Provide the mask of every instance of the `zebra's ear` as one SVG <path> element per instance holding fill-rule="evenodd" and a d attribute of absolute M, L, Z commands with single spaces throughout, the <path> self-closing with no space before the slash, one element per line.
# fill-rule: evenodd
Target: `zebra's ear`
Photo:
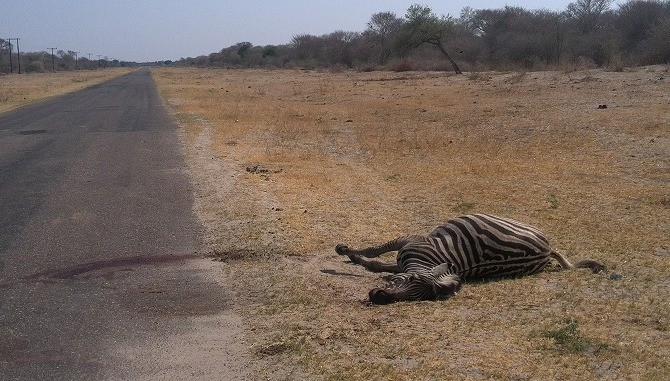
<path fill-rule="evenodd" d="M 460 278 L 456 275 L 444 275 L 441 277 L 435 279 L 435 283 L 433 285 L 433 291 L 437 299 L 447 298 L 451 296 L 457 292 L 461 288 Z"/>
<path fill-rule="evenodd" d="M 433 286 L 433 290 L 436 298 L 445 298 L 451 296 L 459 290 L 461 286 L 460 277 L 457 275 L 453 274 L 451 270 L 453 265 L 449 263 L 444 263 L 433 268 L 431 272 L 435 279 Z"/>
<path fill-rule="evenodd" d="M 444 275 L 448 275 L 452 274 L 451 269 L 453 265 L 450 263 L 444 263 L 439 265 L 432 268 L 431 272 L 433 276 L 437 279 L 438 279 Z"/>

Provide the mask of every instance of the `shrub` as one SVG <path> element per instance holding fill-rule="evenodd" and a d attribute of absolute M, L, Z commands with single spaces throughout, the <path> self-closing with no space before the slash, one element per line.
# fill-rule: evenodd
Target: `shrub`
<path fill-rule="evenodd" d="M 416 70 L 416 64 L 414 60 L 408 58 L 404 58 L 404 59 L 393 61 L 388 65 L 389 69 L 396 72 L 403 72 Z"/>
<path fill-rule="evenodd" d="M 44 71 L 44 65 L 42 62 L 38 61 L 32 61 L 27 65 L 26 69 L 26 73 L 40 73 Z"/>

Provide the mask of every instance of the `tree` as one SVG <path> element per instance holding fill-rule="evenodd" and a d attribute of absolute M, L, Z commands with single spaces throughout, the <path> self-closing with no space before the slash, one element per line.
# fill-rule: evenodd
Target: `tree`
<path fill-rule="evenodd" d="M 295 58 L 301 61 L 305 61 L 316 60 L 319 56 L 319 52 L 321 47 L 320 38 L 316 36 L 308 34 L 301 34 L 293 37 L 290 45 L 293 52 Z"/>
<path fill-rule="evenodd" d="M 8 72 L 10 71 L 9 66 L 10 66 L 9 61 L 9 52 L 10 46 L 11 46 L 7 40 L 0 38 L 0 72 Z"/>
<path fill-rule="evenodd" d="M 586 60 L 582 62 L 591 62 L 597 66 L 611 63 L 620 60 L 619 45 L 614 27 L 615 13 L 609 10 L 612 0 L 579 0 L 574 3 L 569 4 L 564 14 L 565 24 L 570 32 L 569 51 L 573 60 Z"/>
<path fill-rule="evenodd" d="M 507 6 L 501 9 L 476 11 L 470 18 L 469 24 L 482 39 L 487 49 L 490 62 L 504 65 L 511 63 L 524 65 L 529 69 L 535 69 L 541 64 L 560 62 L 565 46 L 566 35 L 560 14 L 549 11 L 529 11 L 519 7 Z"/>
<path fill-rule="evenodd" d="M 354 48 L 358 39 L 360 38 L 360 34 L 355 32 L 337 31 L 321 37 L 322 45 L 320 60 L 331 65 L 336 65 L 343 64 L 349 68 L 353 68 L 354 64 Z"/>
<path fill-rule="evenodd" d="M 600 17 L 609 7 L 613 0 L 578 0 L 574 3 L 571 3 L 567 6 L 566 15 L 577 22 L 581 32 L 585 34 L 590 32 L 597 27 Z"/>
<path fill-rule="evenodd" d="M 670 36 L 670 15 L 666 15 L 660 20 L 658 24 L 651 29 L 649 33 L 649 37 L 644 43 L 645 61 L 649 63 L 666 63 L 670 62 L 670 38 L 667 37 Z M 665 7 L 670 14 L 670 3 Z"/>
<path fill-rule="evenodd" d="M 263 48 L 262 53 L 262 58 L 272 57 L 276 57 L 278 54 L 278 49 L 276 46 L 272 45 L 268 45 Z"/>
<path fill-rule="evenodd" d="M 446 16 L 439 17 L 435 15 L 429 7 L 415 4 L 408 9 L 402 28 L 396 40 L 401 49 L 408 50 L 416 48 L 424 44 L 429 44 L 438 48 L 441 53 L 445 56 L 452 66 L 454 71 L 458 74 L 462 73 L 458 65 L 443 45 L 444 40 L 454 33 L 455 23 L 452 17 Z"/>
<path fill-rule="evenodd" d="M 652 35 L 653 31 L 658 25 L 662 23 L 664 17 L 670 16 L 670 14 L 664 15 L 664 4 L 656 1 L 629 1 L 619 6 L 615 23 L 616 28 L 620 36 L 623 48 L 629 51 L 633 52 L 647 39 Z"/>
<path fill-rule="evenodd" d="M 395 13 L 391 12 L 381 12 L 372 15 L 370 20 L 367 24 L 367 28 L 363 34 L 363 36 L 374 52 L 377 57 L 380 64 L 384 65 L 394 52 L 392 44 L 393 38 L 400 30 L 404 21 L 397 17 Z"/>
<path fill-rule="evenodd" d="M 249 42 L 241 42 L 236 45 L 237 49 L 237 53 L 239 56 L 241 60 L 244 65 L 249 66 L 250 64 L 250 58 L 251 50 L 253 46 L 253 44 Z"/>

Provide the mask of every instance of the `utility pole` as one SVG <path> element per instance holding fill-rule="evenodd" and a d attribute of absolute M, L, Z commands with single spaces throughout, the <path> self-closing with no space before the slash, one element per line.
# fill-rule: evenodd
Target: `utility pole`
<path fill-rule="evenodd" d="M 19 42 L 19 38 L 16 38 L 17 46 L 17 53 L 18 69 L 20 75 L 21 73 L 20 56 Z"/>
<path fill-rule="evenodd" d="M 58 49 L 56 48 L 46 48 L 51 50 L 52 64 L 52 71 L 55 71 L 55 65 L 54 54 L 54 50 Z"/>
<path fill-rule="evenodd" d="M 20 58 L 19 39 L 20 38 L 8 38 L 9 43 L 10 57 L 10 73 L 13 73 L 12 54 L 12 46 L 11 42 L 12 40 L 16 40 L 17 48 L 17 55 L 18 69 L 18 73 L 21 74 Z"/>
<path fill-rule="evenodd" d="M 81 52 L 73 52 L 73 53 L 75 56 L 75 70 L 78 70 L 78 54 Z"/>
<path fill-rule="evenodd" d="M 10 74 L 13 73 L 13 69 L 12 54 L 12 46 L 11 41 L 14 39 L 12 38 L 7 38 L 7 41 L 9 41 L 9 54 L 10 70 Z"/>

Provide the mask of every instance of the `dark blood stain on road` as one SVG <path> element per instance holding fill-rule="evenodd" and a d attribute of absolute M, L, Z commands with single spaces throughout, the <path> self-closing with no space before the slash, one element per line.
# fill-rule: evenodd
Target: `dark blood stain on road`
<path fill-rule="evenodd" d="M 204 258 L 203 254 L 184 254 L 180 255 L 166 255 L 144 256 L 135 256 L 98 261 L 76 265 L 68 268 L 52 269 L 33 274 L 22 279 L 27 280 L 37 280 L 42 278 L 63 279 L 71 279 L 83 274 L 106 269 L 124 267 L 122 268 L 132 267 L 155 264 L 167 264 L 186 260 Z"/>

